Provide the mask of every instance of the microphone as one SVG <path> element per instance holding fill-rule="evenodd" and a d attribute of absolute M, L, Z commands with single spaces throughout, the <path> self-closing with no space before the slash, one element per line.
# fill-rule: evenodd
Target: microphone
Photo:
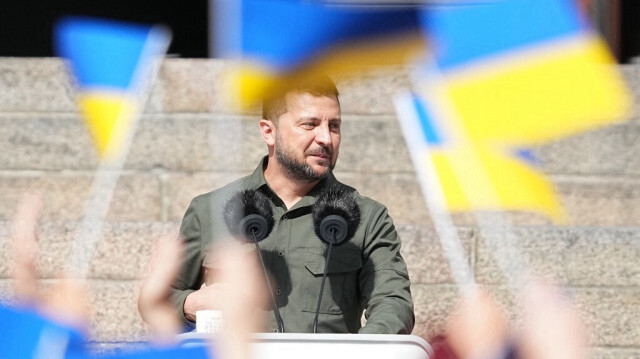
<path fill-rule="evenodd" d="M 274 225 L 274 220 L 272 211 L 269 200 L 262 192 L 251 189 L 245 189 L 232 196 L 225 206 L 224 211 L 224 220 L 232 235 L 239 236 L 248 241 L 256 240 L 260 241 L 267 237 Z"/>
<path fill-rule="evenodd" d="M 325 266 L 313 324 L 313 334 L 317 333 L 317 326 L 320 307 L 327 274 L 330 257 L 333 245 L 339 245 L 344 243 L 354 235 L 360 221 L 360 211 L 356 201 L 354 193 L 343 187 L 334 186 L 330 188 L 318 198 L 312 208 L 312 216 L 316 235 L 323 241 L 329 244 L 325 261 Z"/>
<path fill-rule="evenodd" d="M 284 333 L 284 324 L 275 299 L 269 277 L 260 249 L 258 242 L 266 238 L 273 228 L 274 224 L 273 214 L 269 200 L 262 192 L 254 189 L 246 189 L 237 193 L 230 198 L 225 206 L 223 214 L 225 222 L 232 235 L 243 238 L 245 241 L 254 242 L 265 277 L 266 282 L 271 296 L 274 313 L 279 332 Z"/>

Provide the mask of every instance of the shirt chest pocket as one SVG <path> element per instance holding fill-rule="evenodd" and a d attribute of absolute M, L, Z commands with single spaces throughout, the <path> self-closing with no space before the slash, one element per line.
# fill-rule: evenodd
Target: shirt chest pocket
<path fill-rule="evenodd" d="M 362 259 L 359 251 L 345 249 L 338 247 L 333 247 L 328 265 L 327 276 L 322 301 L 320 305 L 319 313 L 328 314 L 340 314 L 356 310 L 359 302 L 358 277 L 362 264 Z M 325 267 L 325 255 L 324 250 L 307 249 L 305 253 L 304 291 L 305 295 L 304 311 L 315 312 Z"/>

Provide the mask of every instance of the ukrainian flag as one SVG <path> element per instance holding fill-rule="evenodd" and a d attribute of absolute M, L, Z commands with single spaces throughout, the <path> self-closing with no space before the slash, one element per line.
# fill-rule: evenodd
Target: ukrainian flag
<path fill-rule="evenodd" d="M 423 12 L 423 22 L 433 48 L 435 61 L 447 96 L 456 115 L 474 139 L 515 146 L 536 144 L 616 121 L 625 120 L 631 103 L 622 80 L 614 65 L 614 61 L 607 48 L 579 14 L 573 0 L 497 0 L 484 4 L 461 6 L 436 6 Z"/>
<path fill-rule="evenodd" d="M 218 43 L 217 54 L 226 57 L 241 59 L 243 64 L 232 76 L 233 93 L 237 95 L 242 105 L 253 105 L 262 100 L 263 95 L 294 79 L 319 73 L 338 74 L 359 70 L 368 65 L 383 65 L 404 63 L 410 55 L 419 53 L 425 46 L 420 27 L 419 12 L 415 6 L 380 6 L 330 5 L 317 1 L 289 0 L 244 0 L 240 1 L 219 1 L 213 15 L 219 25 L 215 35 Z"/>
<path fill-rule="evenodd" d="M 537 167 L 537 163 L 529 151 L 523 149 L 494 147 L 475 141 L 444 113 L 436 98 L 431 101 L 413 94 L 404 94 L 396 98 L 396 105 L 405 138 L 420 181 L 424 184 L 436 178 L 445 201 L 440 205 L 450 211 L 497 210 L 533 211 L 546 215 L 558 222 L 564 221 L 565 215 L 552 184 Z M 427 197 L 434 193 L 425 193 Z"/>
<path fill-rule="evenodd" d="M 67 18 L 58 23 L 55 30 L 56 45 L 58 54 L 65 58 L 76 81 L 78 96 L 78 103 L 97 150 L 103 160 L 111 160 L 117 157 L 131 131 L 134 120 L 141 109 L 141 100 L 149 82 L 150 69 L 154 58 L 165 53 L 171 36 L 165 28 L 156 26 L 152 27 L 111 21 L 83 18 Z"/>
<path fill-rule="evenodd" d="M 629 112 L 631 102 L 607 48 L 593 32 L 570 0 L 497 0 L 481 4 L 432 6 L 423 12 L 423 22 L 432 48 L 433 62 L 423 67 L 419 98 L 401 101 L 403 110 L 399 117 L 421 182 L 426 182 L 429 175 L 437 176 L 444 195 L 445 206 L 451 211 L 485 210 L 530 210 L 542 213 L 559 222 L 564 221 L 565 215 L 551 183 L 538 168 L 530 150 L 534 146 L 562 137 L 624 119 Z M 433 173 L 424 172 L 421 168 L 431 168 Z"/>

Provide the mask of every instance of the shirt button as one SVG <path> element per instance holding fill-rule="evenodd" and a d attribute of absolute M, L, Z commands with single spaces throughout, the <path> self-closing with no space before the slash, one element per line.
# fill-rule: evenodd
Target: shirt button
<path fill-rule="evenodd" d="M 283 220 L 287 220 L 290 218 L 285 214 L 280 218 Z"/>
<path fill-rule="evenodd" d="M 278 251 L 278 256 L 282 257 L 283 255 L 284 257 L 284 252 L 282 251 Z"/>
<path fill-rule="evenodd" d="M 275 292 L 276 295 L 281 295 L 281 290 L 280 289 L 276 289 Z"/>
<path fill-rule="evenodd" d="M 277 333 L 280 331 L 276 328 L 273 328 L 272 331 L 273 333 Z"/>

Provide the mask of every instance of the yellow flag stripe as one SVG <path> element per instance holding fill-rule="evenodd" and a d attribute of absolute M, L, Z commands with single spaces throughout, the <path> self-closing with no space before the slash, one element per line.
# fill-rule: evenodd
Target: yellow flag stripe
<path fill-rule="evenodd" d="M 563 222 L 566 218 L 553 187 L 543 174 L 514 157 L 480 146 L 461 146 L 456 148 L 444 150 L 433 149 L 424 155 L 430 156 L 439 177 L 448 208 L 453 211 L 484 210 L 533 210 L 548 216 L 558 222 Z"/>
<path fill-rule="evenodd" d="M 116 155 L 123 144 L 131 128 L 133 117 L 136 111 L 136 105 L 134 101 L 123 95 L 99 93 L 100 94 L 88 93 L 79 96 L 79 106 L 84 116 L 83 117 L 88 128 L 100 157 L 104 159 L 112 158 Z"/>
<path fill-rule="evenodd" d="M 580 131 L 587 130 L 602 124 L 622 120 L 632 107 L 622 79 L 613 66 L 613 61 L 603 43 L 594 37 L 577 39 L 572 43 L 565 43 L 561 49 L 555 48 L 541 56 L 520 57 L 514 62 L 502 68 L 476 68 L 477 76 L 466 72 L 463 77 L 459 74 L 445 79 L 448 94 L 457 113 L 472 140 L 495 141 L 508 146 L 512 145 L 521 146 L 537 144 Z"/>
<path fill-rule="evenodd" d="M 232 106 L 243 109 L 247 109 L 261 102 L 264 95 L 272 91 L 277 91 L 291 81 L 295 81 L 301 78 L 312 77 L 321 74 L 339 75 L 362 71 L 363 67 L 401 64 L 425 50 L 425 40 L 417 34 L 407 34 L 402 37 L 395 36 L 385 39 L 379 39 L 375 41 L 347 43 L 336 47 L 296 71 L 284 73 L 253 63 L 246 63 L 231 71 L 227 80 L 232 89 L 231 94 L 236 98 L 231 100 Z"/>

